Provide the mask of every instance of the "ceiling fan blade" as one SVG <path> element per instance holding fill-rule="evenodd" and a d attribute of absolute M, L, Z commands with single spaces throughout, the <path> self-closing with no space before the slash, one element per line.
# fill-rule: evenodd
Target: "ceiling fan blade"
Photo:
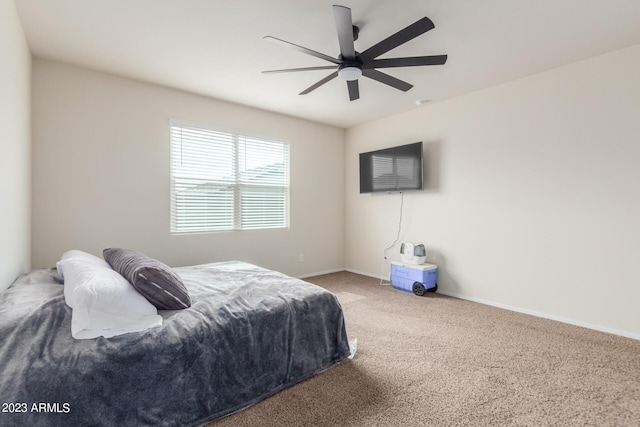
<path fill-rule="evenodd" d="M 365 61 L 362 68 L 381 68 L 404 67 L 418 66 L 439 65 L 445 64 L 447 60 L 447 55 L 436 55 L 432 56 L 409 57 L 399 58 L 380 59 Z"/>
<path fill-rule="evenodd" d="M 353 34 L 353 26 L 351 13 L 351 9 L 343 6 L 334 5 L 333 8 L 334 17 L 341 54 L 344 59 L 353 60 L 355 59 L 355 51 Z"/>
<path fill-rule="evenodd" d="M 340 64 L 340 61 L 337 59 L 321 53 L 312 50 L 289 42 L 273 37 L 269 36 L 265 36 L 263 39 L 274 43 L 286 46 L 291 47 L 299 51 L 324 60 L 331 62 L 335 64 Z"/>
<path fill-rule="evenodd" d="M 432 21 L 429 18 L 425 17 L 410 25 L 362 52 L 362 56 L 373 59 L 393 49 L 434 28 L 435 27 Z"/>
<path fill-rule="evenodd" d="M 303 91 L 298 95 L 305 95 L 316 89 L 324 84 L 337 77 L 338 76 L 338 72 L 336 70 L 335 72 L 329 75 L 316 83 Z"/>
<path fill-rule="evenodd" d="M 286 69 L 272 70 L 262 71 L 263 75 L 264 74 L 285 73 L 288 72 L 307 71 L 324 70 L 329 70 L 337 68 L 334 66 L 318 66 L 316 67 L 294 68 L 290 69 Z"/>
<path fill-rule="evenodd" d="M 348 90 L 349 94 L 350 101 L 353 101 L 359 99 L 359 87 L 358 80 L 354 80 L 352 81 L 347 81 Z"/>
<path fill-rule="evenodd" d="M 377 81 L 388 85 L 395 88 L 406 92 L 414 86 L 412 85 L 382 72 L 372 69 L 362 69 L 363 75 Z"/>

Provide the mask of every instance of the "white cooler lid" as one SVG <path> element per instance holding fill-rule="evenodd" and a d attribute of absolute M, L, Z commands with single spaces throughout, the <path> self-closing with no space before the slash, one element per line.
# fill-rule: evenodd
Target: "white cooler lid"
<path fill-rule="evenodd" d="M 391 261 L 391 264 L 414 269 L 425 271 L 436 269 L 438 268 L 437 265 L 428 263 L 419 264 L 419 265 L 407 263 L 403 263 L 398 261 Z"/>

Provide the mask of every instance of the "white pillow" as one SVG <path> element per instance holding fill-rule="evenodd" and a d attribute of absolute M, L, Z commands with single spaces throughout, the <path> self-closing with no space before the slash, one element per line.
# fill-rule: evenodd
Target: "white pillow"
<path fill-rule="evenodd" d="M 64 252 L 62 256 L 60 261 L 73 258 L 85 260 L 86 261 L 97 265 L 101 265 L 106 267 L 110 267 L 108 263 L 102 258 L 80 250 L 69 250 Z M 64 282 L 64 272 L 61 267 L 60 262 L 56 263 L 56 267 L 60 280 Z"/>
<path fill-rule="evenodd" d="M 71 259 L 82 260 L 89 264 L 109 268 L 111 268 L 109 264 L 102 258 L 79 250 L 71 250 L 64 252 L 60 260 L 56 263 L 56 267 L 60 280 L 64 282 L 65 277 L 64 272 L 64 261 Z M 71 295 L 73 291 L 73 288 L 65 285 L 64 290 L 65 302 L 71 307 L 73 307 L 70 301 Z"/>
<path fill-rule="evenodd" d="M 102 336 L 106 338 L 127 333 L 140 331 L 162 325 L 162 318 L 157 313 L 157 309 L 138 293 L 126 279 L 109 267 L 104 267 L 82 259 L 71 258 L 60 261 L 65 275 L 65 297 L 69 288 L 70 292 L 70 297 L 67 302 L 72 308 L 72 336 L 77 339 L 88 339 Z"/>

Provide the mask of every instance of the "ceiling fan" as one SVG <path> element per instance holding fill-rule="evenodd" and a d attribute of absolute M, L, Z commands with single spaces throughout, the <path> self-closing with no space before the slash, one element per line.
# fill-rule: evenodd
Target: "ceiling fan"
<path fill-rule="evenodd" d="M 389 51 L 434 28 L 434 24 L 429 18 L 425 17 L 408 26 L 360 53 L 355 51 L 354 42 L 358 38 L 359 28 L 352 23 L 351 9 L 343 6 L 333 5 L 333 11 L 341 55 L 336 58 L 312 50 L 271 36 L 264 36 L 264 40 L 291 47 L 301 52 L 330 62 L 335 65 L 262 71 L 266 74 L 316 70 L 334 69 L 335 71 L 303 91 L 299 95 L 307 94 L 338 76 L 347 82 L 349 97 L 351 101 L 359 99 L 359 91 L 358 78 L 364 76 L 406 92 L 414 86 L 376 69 L 385 68 L 436 65 L 444 65 L 447 59 L 447 55 L 442 55 L 381 59 L 376 58 Z"/>

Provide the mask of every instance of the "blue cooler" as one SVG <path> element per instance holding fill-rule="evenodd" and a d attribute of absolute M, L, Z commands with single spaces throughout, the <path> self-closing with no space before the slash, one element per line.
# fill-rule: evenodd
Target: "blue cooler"
<path fill-rule="evenodd" d="M 391 283 L 394 288 L 400 290 L 413 293 L 421 297 L 426 292 L 435 292 L 437 285 L 436 281 L 437 277 L 437 265 L 424 263 L 426 264 L 415 265 L 391 261 Z"/>

